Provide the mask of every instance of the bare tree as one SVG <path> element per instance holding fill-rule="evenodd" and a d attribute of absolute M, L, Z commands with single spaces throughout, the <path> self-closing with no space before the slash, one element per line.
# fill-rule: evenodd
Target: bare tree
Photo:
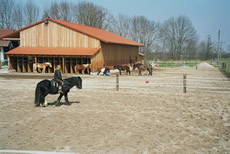
<path fill-rule="evenodd" d="M 199 58 L 204 60 L 205 58 L 206 51 L 207 47 L 206 49 L 207 45 L 205 41 L 201 41 L 198 46 L 198 56 Z"/>
<path fill-rule="evenodd" d="M 63 1 L 59 3 L 55 2 L 51 3 L 50 7 L 44 11 L 43 16 L 43 18 L 45 18 L 49 16 L 50 17 L 62 20 L 67 21 L 73 22 L 74 20 L 74 13 L 73 13 L 75 8 L 74 4 L 73 4 L 69 2 L 65 2 Z"/>
<path fill-rule="evenodd" d="M 112 31 L 117 34 L 121 36 L 126 37 L 128 38 L 130 34 L 131 20 L 131 18 L 122 14 L 119 14 L 118 16 L 113 23 L 113 26 Z"/>
<path fill-rule="evenodd" d="M 18 4 L 17 4 L 14 9 L 13 14 L 13 22 L 15 26 L 16 29 L 21 29 L 23 26 L 24 28 L 23 15 L 24 17 L 23 12 L 23 8 Z"/>
<path fill-rule="evenodd" d="M 183 58 L 189 59 L 193 59 L 197 58 L 197 41 L 195 40 L 189 40 L 187 43 L 187 47 L 185 49 L 185 57 Z"/>
<path fill-rule="evenodd" d="M 35 3 L 32 3 L 34 2 L 30 0 L 28 1 L 27 2 L 24 7 L 24 14 L 25 18 L 24 23 L 25 21 L 25 26 L 29 25 L 38 21 L 39 17 L 40 8 L 38 6 L 37 7 Z"/>
<path fill-rule="evenodd" d="M 11 29 L 13 28 L 12 19 L 12 14 L 15 1 L 13 0 L 0 0 L 0 29 Z"/>
<path fill-rule="evenodd" d="M 211 36 L 209 35 L 208 34 L 207 47 L 207 48 L 205 56 L 206 59 L 212 58 L 213 53 L 212 49 L 213 51 L 213 47 L 212 44 L 213 44 L 211 40 Z"/>
<path fill-rule="evenodd" d="M 158 34 L 157 34 L 159 26 L 158 24 L 153 21 L 148 20 L 148 19 L 143 16 L 135 16 L 131 19 L 130 38 L 131 39 L 137 42 L 141 43 L 145 45 L 145 47 L 141 49 L 143 53 L 147 54 L 153 52 L 154 46 L 154 44 L 157 38 Z"/>
<path fill-rule="evenodd" d="M 188 17 L 184 16 L 179 16 L 179 17 L 175 19 L 173 17 L 166 21 L 164 23 L 161 30 L 161 36 L 162 38 L 165 42 L 166 47 L 170 53 L 171 57 L 171 58 L 176 60 L 180 59 L 181 54 L 185 51 L 188 46 L 190 41 L 192 40 L 196 40 L 197 38 L 196 32 L 193 26 Z"/>
<path fill-rule="evenodd" d="M 80 2 L 76 7 L 76 22 L 80 24 L 94 27 L 102 29 L 104 29 L 108 28 L 109 24 L 109 14 L 107 10 L 107 9 L 104 8 L 96 5 L 90 2 Z"/>
<path fill-rule="evenodd" d="M 48 16 L 53 18 L 60 19 L 59 12 L 59 4 L 56 2 L 52 2 L 49 8 L 46 9 L 43 14 L 43 18 L 47 18 Z"/>

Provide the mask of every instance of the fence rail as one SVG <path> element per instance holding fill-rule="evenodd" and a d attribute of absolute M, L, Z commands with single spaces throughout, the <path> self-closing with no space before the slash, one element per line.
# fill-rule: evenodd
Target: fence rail
<path fill-rule="evenodd" d="M 127 90 L 128 89 L 138 91 L 162 91 L 162 92 L 166 90 L 169 91 L 171 90 L 176 93 L 189 93 L 200 92 L 217 93 L 230 94 L 230 78 L 211 78 L 193 77 L 189 77 L 189 75 L 187 75 L 185 79 L 183 75 L 175 77 L 168 78 L 170 77 L 146 77 L 140 78 L 136 77 L 135 80 L 133 79 L 129 81 L 125 80 L 123 80 L 123 77 L 119 78 L 119 76 L 116 76 L 116 80 L 113 76 L 114 81 L 115 82 L 111 83 L 111 80 L 108 80 L 102 83 L 103 82 L 97 81 L 93 81 L 89 83 L 85 83 L 87 88 L 91 89 L 92 87 L 99 90 L 100 89 L 104 90 L 109 89 L 113 89 L 117 91 L 119 91 L 119 89 L 123 89 Z"/>

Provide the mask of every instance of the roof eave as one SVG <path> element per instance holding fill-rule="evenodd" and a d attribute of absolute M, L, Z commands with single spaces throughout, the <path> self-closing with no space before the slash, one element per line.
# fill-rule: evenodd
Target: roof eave
<path fill-rule="evenodd" d="M 136 43 L 138 44 L 132 44 L 126 43 L 114 42 L 106 41 L 102 41 L 105 43 L 117 44 L 126 45 L 137 46 L 144 47 L 144 45 L 142 44 Z"/>

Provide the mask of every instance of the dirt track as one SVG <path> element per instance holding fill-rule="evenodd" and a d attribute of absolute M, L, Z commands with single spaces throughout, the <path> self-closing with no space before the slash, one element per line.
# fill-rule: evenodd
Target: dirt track
<path fill-rule="evenodd" d="M 120 89 L 116 92 L 116 83 L 115 76 L 108 77 L 98 76 L 83 76 L 83 90 L 78 90 L 74 87 L 69 94 L 69 99 L 73 104 L 70 106 L 63 105 L 60 107 L 55 107 L 53 103 L 59 95 L 49 95 L 46 100 L 49 102 L 49 106 L 44 108 L 39 107 L 35 108 L 33 103 L 35 86 L 41 79 L 20 78 L 3 76 L 0 75 L 0 149 L 19 150 L 30 150 L 85 153 L 144 153 L 163 152 L 170 153 L 177 152 L 184 153 L 213 152 L 230 152 L 230 90 L 218 89 L 211 89 L 204 91 L 206 89 L 187 89 L 188 93 L 184 94 L 182 86 L 182 73 L 188 73 L 188 86 L 218 87 L 230 88 L 230 81 L 212 81 L 212 78 L 226 78 L 217 69 L 212 67 L 205 63 L 198 65 L 198 71 L 194 68 L 166 69 L 160 69 L 153 71 L 153 77 L 132 75 L 133 76 L 120 76 Z M 193 82 L 192 78 L 200 79 Z M 209 78 L 209 82 L 202 80 Z"/>

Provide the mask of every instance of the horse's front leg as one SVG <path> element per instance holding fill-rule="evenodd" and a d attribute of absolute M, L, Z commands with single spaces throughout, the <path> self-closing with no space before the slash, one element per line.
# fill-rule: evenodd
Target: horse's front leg
<path fill-rule="evenodd" d="M 143 75 L 141 73 L 141 69 L 137 69 L 139 70 L 139 75 Z"/>
<path fill-rule="evenodd" d="M 37 69 L 35 68 L 37 68 L 35 64 L 33 66 L 33 72 L 36 73 Z"/>
<path fill-rule="evenodd" d="M 61 105 L 60 101 L 63 96 L 63 94 L 61 92 L 57 100 L 56 105 L 56 106 L 60 106 Z"/>
<path fill-rule="evenodd" d="M 46 73 L 45 72 L 46 67 L 44 65 L 42 72 L 42 73 Z"/>
<path fill-rule="evenodd" d="M 63 96 L 65 96 L 65 99 L 66 105 L 71 105 L 68 99 L 68 93 L 67 93 Z"/>

